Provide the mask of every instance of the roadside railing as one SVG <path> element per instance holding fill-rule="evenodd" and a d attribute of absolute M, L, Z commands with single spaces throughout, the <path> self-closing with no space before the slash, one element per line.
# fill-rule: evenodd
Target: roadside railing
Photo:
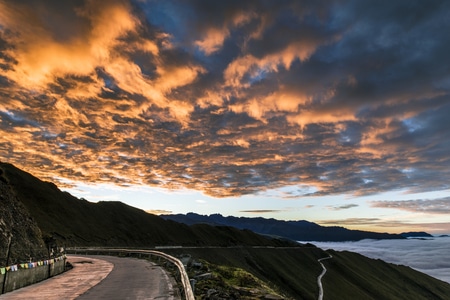
<path fill-rule="evenodd" d="M 67 254 L 86 254 L 97 255 L 104 254 L 113 255 L 126 254 L 153 255 L 164 259 L 170 262 L 176 266 L 179 272 L 181 279 L 181 283 L 183 288 L 184 294 L 186 300 L 195 300 L 192 288 L 190 284 L 190 281 L 183 264 L 180 260 L 163 252 L 151 250 L 132 249 L 112 248 L 67 248 L 66 251 Z"/>

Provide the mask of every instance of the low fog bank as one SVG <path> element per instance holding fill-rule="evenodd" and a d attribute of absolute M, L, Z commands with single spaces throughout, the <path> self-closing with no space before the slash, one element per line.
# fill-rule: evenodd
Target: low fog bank
<path fill-rule="evenodd" d="M 411 267 L 419 271 L 444 281 L 450 283 L 450 237 L 436 237 L 436 238 L 424 240 L 415 239 L 399 240 L 364 240 L 356 242 L 310 242 L 323 249 L 333 249 L 339 251 L 347 250 L 361 254 L 371 258 L 380 259 L 390 263 L 406 265 Z"/>

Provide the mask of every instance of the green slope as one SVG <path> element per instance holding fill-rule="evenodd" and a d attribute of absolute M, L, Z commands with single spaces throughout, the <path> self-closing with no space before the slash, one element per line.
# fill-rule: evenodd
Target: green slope
<path fill-rule="evenodd" d="M 165 252 L 175 256 L 185 254 L 191 255 L 194 259 L 206 261 L 213 264 L 229 267 L 236 267 L 246 270 L 267 284 L 279 293 L 285 295 L 290 299 L 317 299 L 318 292 L 316 280 L 322 269 L 317 261 L 317 259 L 326 255 L 324 251 L 313 246 L 304 246 L 295 248 L 272 248 L 250 247 L 233 248 L 195 249 L 166 249 Z"/>
<path fill-rule="evenodd" d="M 317 299 L 319 294 L 317 278 L 323 270 L 317 259 L 328 256 L 329 252 L 334 258 L 322 261 L 328 270 L 322 280 L 324 291 L 324 299 L 343 300 L 356 299 L 360 300 L 369 299 L 377 300 L 384 299 L 413 300 L 438 299 L 446 300 L 450 299 L 450 284 L 441 281 L 407 267 L 390 264 L 380 260 L 371 259 L 353 252 L 338 252 L 330 250 L 326 252 L 313 246 L 304 245 L 304 247 L 294 248 L 259 248 L 249 247 L 241 248 L 193 249 L 168 249 L 163 251 L 173 255 L 189 254 L 196 259 L 202 259 L 218 265 L 241 268 L 248 271 L 277 291 L 290 299 Z"/>
<path fill-rule="evenodd" d="M 403 265 L 398 265 L 390 264 L 378 259 L 370 259 L 359 254 L 346 251 L 340 252 L 330 250 L 326 251 L 334 257 L 332 259 L 324 260 L 323 263 L 327 268 L 327 272 L 323 279 L 323 286 L 327 296 L 323 299 L 374 299 L 372 300 L 385 299 L 398 300 L 402 299 L 407 300 L 412 299 L 417 300 L 424 299 L 450 299 L 450 284 L 441 281 Z"/>

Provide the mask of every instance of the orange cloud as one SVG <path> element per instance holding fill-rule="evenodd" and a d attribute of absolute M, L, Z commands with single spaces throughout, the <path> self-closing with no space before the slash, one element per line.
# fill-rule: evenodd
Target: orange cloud
<path fill-rule="evenodd" d="M 196 45 L 204 52 L 208 55 L 210 55 L 215 52 L 219 50 L 222 46 L 224 42 L 224 41 L 229 35 L 230 34 L 228 28 L 216 29 L 218 28 L 211 28 L 207 30 L 206 35 L 203 40 L 196 41 L 195 44 Z"/>
<path fill-rule="evenodd" d="M 191 2 L 172 4 L 165 1 L 62 1 L 0 1 L 0 147 L 3 159 L 24 167 L 28 164 L 36 175 L 75 178 L 88 181 L 110 181 L 120 185 L 135 183 L 172 188 L 189 187 L 217 196 L 241 195 L 284 186 L 308 185 L 316 195 L 349 193 L 364 194 L 404 187 L 448 188 L 447 153 L 448 85 L 445 50 L 446 35 L 439 39 L 429 36 L 421 23 L 397 38 L 371 39 L 385 23 L 394 28 L 405 28 L 402 19 L 379 21 L 364 13 L 349 17 L 341 12 L 353 5 L 326 7 L 312 3 L 301 7 L 292 2 L 211 2 L 207 10 Z M 408 168 L 418 170 L 410 173 L 402 172 Z M 419 36 L 426 42 L 416 44 Z"/>
<path fill-rule="evenodd" d="M 286 117 L 288 121 L 300 125 L 303 129 L 307 124 L 312 124 L 329 123 L 333 124 L 341 122 L 352 121 L 356 120 L 356 118 L 353 111 L 342 110 L 342 111 L 331 112 L 309 111 L 302 111 L 295 115 Z"/>
<path fill-rule="evenodd" d="M 47 28 L 38 14 L 30 7 L 18 5 L 9 5 L 3 4 L 0 8 L 3 12 L 1 18 L 5 27 L 10 28 L 16 35 L 11 42 L 17 46 L 11 54 L 18 63 L 13 69 L 7 72 L 7 76 L 27 89 L 34 89 L 39 88 L 43 89 L 57 77 L 67 74 L 86 76 L 91 75 L 95 68 L 108 62 L 111 58 L 111 49 L 115 44 L 117 39 L 136 27 L 139 22 L 130 14 L 130 7 L 123 3 L 117 2 L 103 8 L 97 6 L 92 2 L 87 2 L 86 7 L 78 9 L 78 18 L 87 18 L 91 29 L 87 35 L 82 31 L 67 39 L 62 41 L 55 38 L 51 28 Z M 22 22 L 25 18 L 28 22 Z"/>
<path fill-rule="evenodd" d="M 13 30 L 16 36 L 9 41 L 16 46 L 11 55 L 19 63 L 12 69 L 7 71 L 5 75 L 23 88 L 33 90 L 47 91 L 49 84 L 54 84 L 57 79 L 68 76 L 87 76 L 91 81 L 86 83 L 78 81 L 67 90 L 67 96 L 77 98 L 96 98 L 103 90 L 108 91 L 104 81 L 95 75 L 97 69 L 101 68 L 114 77 L 118 87 L 131 93 L 140 94 L 146 97 L 150 102 L 162 107 L 169 107 L 173 118 L 183 120 L 192 109 L 186 102 L 180 101 L 174 103 L 165 96 L 173 89 L 193 82 L 199 73 L 203 72 L 201 67 L 193 66 L 166 66 L 161 60 L 155 59 L 157 79 L 153 80 L 146 78 L 140 67 L 123 54 L 123 50 L 148 52 L 157 58 L 159 51 L 156 41 L 141 38 L 131 42 L 125 43 L 120 40 L 131 34 L 136 34 L 141 25 L 140 21 L 132 14 L 130 5 L 122 1 L 113 1 L 104 6 L 94 1 L 87 1 L 84 6 L 76 9 L 76 22 L 84 22 L 83 30 L 62 41 L 55 38 L 51 28 L 47 28 L 39 19 L 38 13 L 31 8 L 18 5 L 2 4 L 2 25 Z M 151 104 L 135 107 L 137 115 L 140 111 L 147 109 Z M 34 21 L 27 23 L 22 22 L 23 18 Z"/>
<path fill-rule="evenodd" d="M 203 38 L 194 42 L 194 44 L 200 48 L 206 55 L 210 55 L 217 51 L 221 49 L 225 40 L 230 36 L 230 28 L 234 28 L 239 27 L 247 23 L 252 19 L 256 17 L 256 14 L 250 13 L 240 12 L 233 17 L 224 24 L 221 28 L 217 27 L 211 27 L 206 29 Z"/>
<path fill-rule="evenodd" d="M 308 96 L 298 93 L 283 91 L 278 91 L 261 98 L 253 98 L 246 102 L 232 105 L 230 105 L 230 109 L 238 113 L 247 112 L 251 116 L 255 118 L 264 122 L 266 113 L 271 112 L 285 112 L 296 113 L 301 105 L 302 106 L 310 102 L 310 98 Z"/>

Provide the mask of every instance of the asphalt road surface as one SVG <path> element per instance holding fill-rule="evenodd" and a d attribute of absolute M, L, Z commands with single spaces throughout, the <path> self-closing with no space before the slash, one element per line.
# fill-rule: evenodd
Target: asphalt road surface
<path fill-rule="evenodd" d="M 165 300 L 180 299 L 175 296 L 174 288 L 168 275 L 164 269 L 146 260 L 133 258 L 122 258 L 106 256 L 95 257 L 112 263 L 114 267 L 107 277 L 98 284 L 93 287 L 77 298 L 77 300 L 106 299 L 158 299 Z"/>
<path fill-rule="evenodd" d="M 16 300 L 17 299 L 37 300 L 84 299 L 109 299 L 113 300 L 130 299 L 144 299 L 179 300 L 180 298 L 175 291 L 171 280 L 164 269 L 148 261 L 134 258 L 121 258 L 109 256 L 80 256 L 68 256 L 68 261 L 71 262 L 74 268 L 64 273 L 38 283 L 0 296 L 0 299 Z"/>
<path fill-rule="evenodd" d="M 322 300 L 324 295 L 324 293 L 322 283 L 321 281 L 323 276 L 324 276 L 327 271 L 326 267 L 323 265 L 322 261 L 327 259 L 331 259 L 332 257 L 333 256 L 329 254 L 329 257 L 322 258 L 318 259 L 318 261 L 322 267 L 323 270 L 319 276 L 318 275 L 317 281 L 319 289 L 319 293 L 318 300 Z"/>

